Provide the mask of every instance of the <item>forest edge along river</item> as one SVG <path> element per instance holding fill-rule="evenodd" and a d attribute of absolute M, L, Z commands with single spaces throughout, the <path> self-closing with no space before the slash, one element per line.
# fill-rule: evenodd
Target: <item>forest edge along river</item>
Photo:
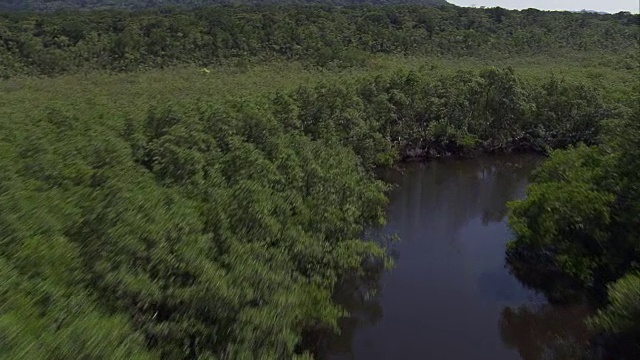
<path fill-rule="evenodd" d="M 401 170 L 389 171 L 384 177 L 397 186 L 391 191 L 387 225 L 376 232 L 378 237 L 398 236 L 401 240 L 388 245 L 395 262 L 394 268 L 362 282 L 344 287 L 338 296 L 351 315 L 340 322 L 341 334 L 324 340 L 321 357 L 325 359 L 485 359 L 500 360 L 569 359 L 588 345 L 590 335 L 583 320 L 593 312 L 587 304 L 551 305 L 541 293 L 525 286 L 512 275 L 505 263 L 505 246 L 512 236 L 506 222 L 507 202 L 524 197 L 529 176 L 542 157 L 531 155 L 506 155 L 468 159 L 448 159 L 403 166 Z"/>

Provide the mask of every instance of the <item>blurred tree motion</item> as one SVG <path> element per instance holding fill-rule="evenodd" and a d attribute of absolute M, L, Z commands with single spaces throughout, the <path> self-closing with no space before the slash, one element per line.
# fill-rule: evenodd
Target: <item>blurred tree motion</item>
<path fill-rule="evenodd" d="M 452 6 L 251 6 L 171 7 L 129 10 L 150 5 L 174 5 L 175 1 L 4 1 L 0 10 L 64 10 L 52 12 L 1 12 L 0 17 L 0 282 L 0 359 L 147 359 L 310 359 L 304 336 L 318 329 L 333 331 L 346 312 L 334 298 L 343 281 L 371 272 L 367 264 L 390 264 L 390 258 L 379 244 L 361 240 L 366 229 L 384 224 L 387 185 L 375 177 L 375 170 L 411 158 L 521 151 L 551 153 L 550 159 L 535 175 L 527 200 L 511 204 L 511 223 L 517 237 L 509 253 L 544 254 L 554 268 L 585 288 L 609 288 L 609 303 L 591 322 L 596 329 L 626 339 L 638 339 L 638 290 L 640 138 L 637 99 L 626 75 L 638 73 L 638 15 L 472 9 Z M 567 55 L 587 58 L 595 67 L 582 80 L 555 76 L 527 77 L 508 67 L 486 67 L 476 70 L 437 71 L 435 66 L 343 78 L 342 68 L 367 67 L 374 54 L 489 58 L 540 56 L 555 60 Z M 247 80 L 252 63 L 269 63 L 294 60 L 317 72 L 319 81 L 271 92 L 269 77 Z M 225 60 L 237 65 L 227 93 L 186 98 L 178 65 L 189 65 L 207 87 L 219 78 Z M 169 67 L 174 77 L 163 77 L 167 72 L 111 75 L 110 73 Z M 155 82 L 156 98 L 137 90 L 140 78 Z M 616 73 L 615 91 L 601 80 L 599 66 Z M 235 81 L 249 82 L 249 95 L 237 96 Z M 421 1 L 370 1 L 374 4 L 425 3 Z M 126 112 L 114 94 L 130 97 Z"/>
<path fill-rule="evenodd" d="M 573 149 L 554 152 L 551 157 L 533 176 L 533 182 L 528 191 L 526 200 L 511 203 L 511 225 L 516 234 L 516 240 L 510 244 L 509 256 L 514 259 L 530 256 L 545 262 L 535 265 L 551 269 L 572 279 L 573 286 L 593 292 L 609 292 L 604 297 L 604 307 L 589 323 L 595 329 L 616 340 L 617 358 L 631 359 L 640 356 L 640 311 L 640 283 L 638 277 L 638 259 L 640 255 L 640 127 L 640 110 L 637 84 L 628 101 L 628 110 L 615 119 L 604 124 L 602 143 L 594 147 L 581 146 Z"/>

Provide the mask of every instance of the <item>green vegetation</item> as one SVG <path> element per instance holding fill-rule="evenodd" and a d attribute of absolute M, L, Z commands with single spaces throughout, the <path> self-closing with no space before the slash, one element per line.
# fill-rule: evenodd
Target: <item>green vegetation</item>
<path fill-rule="evenodd" d="M 544 55 L 558 58 L 573 57 L 577 54 L 591 54 L 592 58 L 601 57 L 603 51 L 616 59 L 601 58 L 602 63 L 625 69 L 638 67 L 634 57 L 638 49 L 638 27 L 640 16 L 624 13 L 609 15 L 563 12 L 542 12 L 537 10 L 509 11 L 500 8 L 480 9 L 454 7 L 392 6 L 378 7 L 258 6 L 217 6 L 199 9 L 158 9 L 135 12 L 116 10 L 85 12 L 62 12 L 50 14 L 24 13 L 0 13 L 0 78 L 22 74 L 35 75 L 57 75 L 87 70 L 129 71 L 187 64 L 202 66 L 215 65 L 228 59 L 283 60 L 301 60 L 310 66 L 331 67 L 366 66 L 369 58 L 374 54 L 470 56 L 485 58 Z"/>
<path fill-rule="evenodd" d="M 519 237 L 513 248 L 551 249 L 559 267 L 586 285 L 606 285 L 635 270 L 637 248 L 637 124 L 630 114 L 633 89 L 628 79 L 638 76 L 638 15 L 602 15 L 446 7 L 217 6 L 196 10 L 184 9 L 1 14 L 0 19 L 0 274 L 0 359 L 117 358 L 287 359 L 311 357 L 302 335 L 320 329 L 332 331 L 344 311 L 332 298 L 344 278 L 367 274 L 372 264 L 390 264 L 381 246 L 361 240 L 365 229 L 383 224 L 387 185 L 376 179 L 373 171 L 403 159 L 509 151 L 544 152 L 584 144 L 574 150 L 553 153 L 551 160 L 538 174 L 527 201 L 513 205 L 512 222 Z M 637 278 L 632 275 L 611 287 L 611 304 L 592 322 L 605 332 L 625 334 L 632 332 Z M 31 2 L 19 9 L 39 9 L 44 2 Z"/>
<path fill-rule="evenodd" d="M 85 114 L 80 118 L 55 108 L 41 118 L 3 127 L 2 230 L 3 270 L 23 287 L 2 292 L 2 316 L 9 330 L 20 318 L 34 322 L 23 322 L 24 334 L 1 347 L 8 358 L 38 358 L 49 353 L 65 358 L 65 350 L 92 357 L 112 357 L 103 349 L 122 351 L 147 345 L 164 357 L 279 358 L 291 356 L 301 331 L 310 326 L 332 325 L 341 311 L 331 302 L 331 290 L 340 274 L 357 270 L 364 259 L 384 256 L 375 244 L 358 240 L 366 224 L 381 222 L 384 186 L 366 173 L 351 149 L 334 143 L 314 140 L 290 129 L 249 101 L 223 108 L 207 103 L 196 109 L 173 106 L 152 111 L 142 121 L 124 121 Z M 44 334 L 55 339 L 66 332 L 77 347 L 34 341 Z M 128 318 L 135 333 L 120 323 Z M 114 327 L 122 334 L 111 334 Z"/>
<path fill-rule="evenodd" d="M 601 145 L 593 147 L 582 146 L 563 151 L 556 151 L 534 175 L 525 200 L 512 203 L 510 221 L 517 238 L 510 246 L 509 255 L 516 262 L 529 257 L 529 270 L 542 268 L 563 278 L 563 287 L 569 285 L 576 291 L 586 290 L 597 293 L 608 288 L 608 298 L 605 294 L 605 307 L 589 324 L 616 340 L 617 356 L 632 359 L 640 355 L 640 310 L 640 283 L 638 261 L 640 257 L 640 142 L 640 101 L 637 83 L 628 98 L 627 110 L 606 124 Z M 556 282 L 549 275 L 545 281 Z M 565 288 L 556 291 L 572 292 Z"/>
<path fill-rule="evenodd" d="M 272 5 L 276 4 L 287 5 L 328 5 L 339 6 L 360 5 L 364 4 L 371 5 L 389 5 L 410 4 L 428 6 L 436 6 L 449 5 L 445 0 L 5 0 L 0 6 L 0 11 L 5 11 L 9 10 L 18 11 L 50 11 L 66 9 L 89 9 L 93 10 L 102 9 L 140 9 L 160 7 L 185 7 L 189 8 L 213 5 L 238 5 L 242 4 L 251 5 Z"/>
<path fill-rule="evenodd" d="M 433 75 L 429 70 L 402 72 L 281 91 L 273 95 L 224 100 L 177 101 L 163 106 L 153 106 L 124 115 L 113 115 L 98 102 L 90 104 L 94 111 L 75 108 L 64 101 L 35 106 L 34 117 L 13 116 L 10 109 L 2 123 L 2 238 L 3 270 L 19 287 L 7 283 L 2 295 L 3 328 L 11 330 L 22 317 L 31 320 L 19 323 L 23 336 L 6 339 L 5 357 L 77 354 L 112 357 L 102 348 L 162 357 L 287 358 L 304 352 L 296 347 L 304 331 L 319 327 L 332 327 L 342 312 L 330 297 L 343 274 L 362 272 L 369 258 L 386 259 L 383 250 L 373 243 L 359 241 L 365 227 L 382 223 L 385 185 L 373 179 L 372 168 L 389 165 L 401 154 L 489 151 L 562 147 L 580 141 L 595 142 L 602 119 L 616 109 L 591 86 L 552 78 L 530 81 L 517 77 L 512 70 L 489 69 Z M 75 348 L 56 341 L 66 335 Z M 37 342 L 44 333 L 52 342 Z"/>

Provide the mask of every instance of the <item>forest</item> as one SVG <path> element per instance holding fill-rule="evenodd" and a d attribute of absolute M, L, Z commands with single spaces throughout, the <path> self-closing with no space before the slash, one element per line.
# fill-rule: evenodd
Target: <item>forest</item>
<path fill-rule="evenodd" d="M 480 9 L 456 7 L 392 6 L 375 7 L 359 6 L 346 8 L 309 6 L 244 6 L 234 7 L 216 6 L 199 9 L 162 8 L 137 11 L 114 10 L 86 12 L 57 12 L 52 14 L 0 12 L 0 76 L 5 78 L 18 75 L 57 75 L 92 70 L 130 71 L 170 67 L 180 65 L 215 66 L 230 60 L 262 62 L 276 60 L 305 62 L 309 66 L 328 68 L 361 66 L 366 67 L 371 56 L 378 55 L 471 57 L 482 58 L 540 56 L 563 59 L 588 56 L 608 65 L 614 55 L 616 65 L 622 68 L 637 67 L 639 15 L 624 13 L 609 15 L 562 12 L 544 12 L 533 9 L 521 11 L 509 11 L 499 8 Z"/>
<path fill-rule="evenodd" d="M 139 9 L 163 7 L 174 7 L 199 8 L 214 5 L 271 5 L 275 4 L 284 5 L 319 5 L 340 6 L 363 5 L 407 5 L 438 6 L 449 5 L 446 0 L 5 0 L 0 6 L 0 11 L 51 11 L 75 9 L 85 9 L 89 10 L 104 9 Z"/>
<path fill-rule="evenodd" d="M 629 360 L 640 353 L 640 278 L 637 260 L 640 254 L 639 65 L 640 16 L 622 12 L 614 15 L 407 5 L 379 6 L 210 6 L 201 8 L 113 9 L 124 2 L 59 1 L 67 10 L 50 13 L 6 10 L 44 10 L 42 1 L 10 2 L 0 14 L 0 269 L 0 359 L 127 359 L 313 359 L 314 350 L 305 346 L 305 337 L 316 330 L 337 331 L 337 321 L 347 313 L 332 295 L 348 275 L 361 277 L 394 263 L 381 244 L 362 240 L 367 230 L 384 224 L 389 185 L 376 176 L 376 170 L 412 159 L 508 152 L 537 152 L 549 158 L 535 174 L 526 199 L 510 204 L 510 222 L 516 237 L 507 250 L 508 259 L 535 259 L 531 266 L 571 285 L 576 293 L 600 295 L 601 311 L 588 322 Z M 75 11 L 93 4 L 108 4 L 94 11 Z"/>
<path fill-rule="evenodd" d="M 41 11 L 74 10 L 85 9 L 89 10 L 104 9 L 130 9 L 135 10 L 162 7 L 185 7 L 189 8 L 216 5 L 263 5 L 268 4 L 295 5 L 322 5 L 339 6 L 362 5 L 409 5 L 436 6 L 449 5 L 446 0 L 47 0 L 7 0 L 0 5 L 0 10 L 25 11 Z"/>
<path fill-rule="evenodd" d="M 636 358 L 640 353 L 640 277 L 638 273 L 638 259 L 640 255 L 640 193 L 640 164 L 638 160 L 640 125 L 640 88 L 636 82 L 634 90 L 635 96 L 625 116 L 615 116 L 603 126 L 599 145 L 590 147 L 583 144 L 567 150 L 552 151 L 550 158 L 533 174 L 533 182 L 527 193 L 527 199 L 510 203 L 510 221 L 517 238 L 509 244 L 508 259 L 517 265 L 516 271 L 536 271 L 544 273 L 544 281 L 552 283 L 555 290 L 547 295 L 557 301 L 562 302 L 585 293 L 596 298 L 603 308 L 588 322 L 591 326 L 605 335 L 617 358 Z"/>

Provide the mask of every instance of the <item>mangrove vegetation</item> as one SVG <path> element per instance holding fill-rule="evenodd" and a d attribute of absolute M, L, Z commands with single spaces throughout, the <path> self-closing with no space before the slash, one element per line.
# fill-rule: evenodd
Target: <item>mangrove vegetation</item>
<path fill-rule="evenodd" d="M 119 8 L 123 1 L 102 2 L 106 8 L 78 11 L 75 1 L 57 13 L 7 10 L 46 10 L 47 1 L 9 2 L 0 14 L 0 274 L 0 359 L 311 359 L 314 353 L 305 344 L 305 335 L 317 331 L 337 331 L 337 321 L 347 313 L 333 295 L 347 277 L 367 275 L 373 264 L 393 265 L 381 244 L 362 240 L 366 230 L 384 224 L 388 185 L 375 176 L 377 170 L 405 160 L 504 152 L 533 152 L 552 155 L 535 174 L 526 200 L 511 205 L 510 219 L 516 237 L 507 254 L 539 261 L 537 269 L 562 274 L 577 292 L 609 291 L 602 298 L 602 311 L 589 322 L 628 355 L 640 345 L 640 277 L 637 272 L 640 249 L 640 189 L 638 89 L 640 16 L 624 13 L 611 15 L 411 5 L 375 6 L 231 5 L 132 10 Z M 577 65 L 568 72 L 559 67 Z"/>

